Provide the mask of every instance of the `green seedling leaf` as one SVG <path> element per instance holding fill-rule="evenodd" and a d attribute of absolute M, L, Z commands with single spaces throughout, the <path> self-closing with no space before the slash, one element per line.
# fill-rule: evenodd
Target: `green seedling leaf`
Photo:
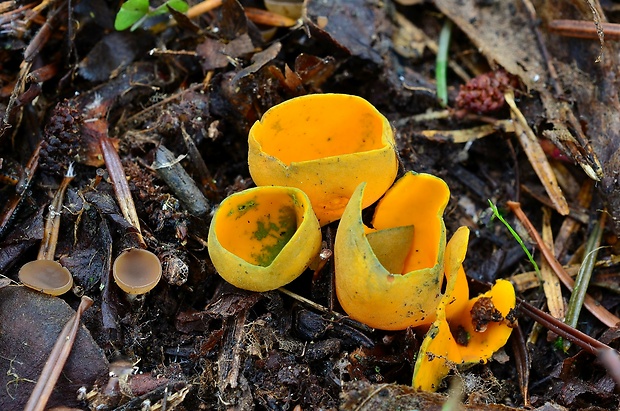
<path fill-rule="evenodd" d="M 165 12 L 167 11 L 167 6 L 179 12 L 184 13 L 189 9 L 189 5 L 183 0 L 170 0 L 158 7 L 157 10 L 162 9 L 164 13 Z"/>
<path fill-rule="evenodd" d="M 125 30 L 133 25 L 149 13 L 149 0 L 129 0 L 123 4 L 116 17 L 114 26 L 116 30 L 120 31 Z"/>
<path fill-rule="evenodd" d="M 131 27 L 131 32 L 141 26 L 144 21 L 148 18 L 164 14 L 168 12 L 168 7 L 184 14 L 189 9 L 189 5 L 183 0 L 170 0 L 164 3 L 155 9 L 150 10 L 149 1 L 147 0 L 129 0 L 123 4 L 116 17 L 115 24 L 115 29 L 121 31 Z"/>
<path fill-rule="evenodd" d="M 502 222 L 507 228 L 524 251 L 535 270 L 536 274 L 538 278 L 542 284 L 542 276 L 538 266 L 532 255 L 525 245 L 521 238 L 511 226 L 503 217 L 494 203 L 490 200 L 488 200 L 490 206 L 493 212 L 494 216 Z"/>

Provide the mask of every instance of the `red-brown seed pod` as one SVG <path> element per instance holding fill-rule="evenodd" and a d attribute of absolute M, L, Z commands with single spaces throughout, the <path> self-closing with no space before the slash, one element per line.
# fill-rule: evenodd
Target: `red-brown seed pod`
<path fill-rule="evenodd" d="M 460 90 L 456 100 L 457 107 L 464 110 L 481 114 L 491 113 L 500 109 L 505 105 L 504 95 L 504 91 L 510 88 L 516 88 L 519 86 L 518 79 L 504 70 L 501 69 L 480 75 L 472 79 L 465 84 L 460 86 Z"/>

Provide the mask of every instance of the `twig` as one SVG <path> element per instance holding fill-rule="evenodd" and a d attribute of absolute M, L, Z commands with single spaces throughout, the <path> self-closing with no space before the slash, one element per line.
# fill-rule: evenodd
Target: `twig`
<path fill-rule="evenodd" d="M 194 181 L 189 175 L 171 151 L 167 149 L 163 144 L 156 149 L 155 160 L 152 166 L 160 177 L 164 180 L 191 214 L 195 216 L 201 216 L 207 213 L 211 208 L 208 202 Z"/>
<path fill-rule="evenodd" d="M 66 324 L 58 337 L 56 342 L 46 362 L 39 378 L 23 411 L 43 411 L 68 358 L 79 329 L 80 319 L 84 311 L 93 304 L 93 300 L 86 296 L 83 296 L 77 311 Z"/>
<path fill-rule="evenodd" d="M 15 192 L 7 202 L 7 206 L 0 214 L 0 236 L 2 236 L 10 223 L 15 216 L 16 211 L 21 203 L 26 193 L 32 182 L 34 176 L 38 167 L 41 144 L 40 141 L 31 155 L 19 181 L 15 187 Z M 2 134 L 1 125 L 0 126 L 0 138 Z"/>
<path fill-rule="evenodd" d="M 49 215 L 46 221 L 43 238 L 42 242 L 40 246 L 37 259 L 40 260 L 53 260 L 58 239 L 61 213 L 65 193 L 68 186 L 75 176 L 72 163 L 70 165 L 55 195 L 49 208 Z"/>
<path fill-rule="evenodd" d="M 207 0 L 193 6 L 187 11 L 186 16 L 191 19 L 208 12 L 222 5 L 222 0 Z"/>
<path fill-rule="evenodd" d="M 556 318 L 561 319 L 565 318 L 564 300 L 563 302 L 561 286 L 558 277 L 554 274 L 552 269 L 546 260 L 542 262 L 540 271 L 543 289 L 547 302 L 548 311 Z M 543 222 L 542 237 L 547 247 L 551 250 L 553 249 L 553 236 L 551 226 L 551 213 L 549 208 L 543 206 Z"/>
<path fill-rule="evenodd" d="M 300 295 L 290 291 L 282 287 L 277 290 L 295 299 L 300 302 L 309 306 L 322 313 L 327 314 L 340 321 L 345 322 L 350 325 L 365 332 L 372 332 L 373 329 L 364 324 L 350 318 L 339 313 L 335 311 L 332 311 L 327 308 L 308 299 Z"/>
<path fill-rule="evenodd" d="M 564 323 L 521 299 L 518 299 L 518 309 L 525 314 L 559 336 L 574 343 L 589 353 L 596 355 L 597 351 L 603 349 L 611 349 L 611 347 Z"/>
<path fill-rule="evenodd" d="M 576 38 L 591 39 L 595 40 L 599 38 L 599 33 L 595 22 L 591 21 L 560 19 L 550 21 L 548 26 L 551 31 L 563 36 Z M 620 24 L 614 23 L 599 23 L 606 40 L 620 40 Z"/>
<path fill-rule="evenodd" d="M 617 351 L 609 346 L 556 319 L 550 315 L 540 310 L 523 300 L 517 299 L 519 310 L 537 322 L 564 339 L 570 341 L 584 350 L 598 357 L 600 361 L 614 380 L 616 385 L 620 387 L 620 357 Z"/>
<path fill-rule="evenodd" d="M 108 172 L 122 213 L 126 220 L 136 229 L 142 246 L 144 242 L 142 237 L 139 220 L 125 174 L 120 158 L 109 137 L 105 136 L 101 136 L 99 140 L 101 149 Z"/>
<path fill-rule="evenodd" d="M 365 405 L 376 395 L 385 388 L 389 384 L 382 384 L 378 386 L 373 390 L 373 391 L 369 393 L 355 409 L 354 411 L 358 411 L 362 410 Z"/>

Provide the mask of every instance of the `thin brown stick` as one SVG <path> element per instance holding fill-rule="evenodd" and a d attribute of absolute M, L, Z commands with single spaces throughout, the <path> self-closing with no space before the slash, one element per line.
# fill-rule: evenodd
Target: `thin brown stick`
<path fill-rule="evenodd" d="M 590 353 L 596 355 L 599 349 L 612 349 L 605 344 L 570 326 L 542 311 L 523 300 L 518 300 L 518 309 L 531 318 L 556 334 L 570 341 Z"/>
<path fill-rule="evenodd" d="M 86 296 L 83 296 L 77 311 L 66 324 L 58 337 L 56 342 L 46 362 L 39 378 L 23 411 L 43 411 L 69 356 L 79 329 L 80 319 L 84 311 L 93 304 L 93 300 Z"/>
<path fill-rule="evenodd" d="M 68 186 L 75 176 L 73 170 L 73 166 L 71 163 L 56 193 L 49 208 L 49 214 L 46 220 L 44 231 L 43 239 L 40 246 L 37 259 L 40 260 L 54 260 L 54 256 L 58 238 L 63 199 Z"/>
<path fill-rule="evenodd" d="M 222 5 L 222 0 L 207 0 L 193 6 L 187 11 L 186 16 L 191 19 L 208 12 Z"/>
<path fill-rule="evenodd" d="M 599 40 L 599 34 L 596 26 L 593 21 L 572 20 L 557 19 L 559 20 L 552 20 L 548 26 L 551 31 L 563 36 L 577 38 Z M 604 33 L 606 40 L 620 40 L 620 24 L 614 23 L 599 23 Z"/>
<path fill-rule="evenodd" d="M 535 240 L 538 248 L 563 284 L 572 291 L 574 285 L 574 281 L 554 256 L 552 252 L 545 245 L 541 237 L 530 221 L 520 207 L 520 203 L 509 201 L 506 204 L 521 222 L 527 230 L 529 235 Z M 609 327 L 613 327 L 620 322 L 620 319 L 607 310 L 601 304 L 587 294 L 584 301 L 584 306 L 603 323 Z"/>
<path fill-rule="evenodd" d="M 105 136 L 101 136 L 99 140 L 101 149 L 108 172 L 122 213 L 125 218 L 132 226 L 136 228 L 140 242 L 144 245 L 144 241 L 141 234 L 140 224 L 130 190 L 127 182 L 126 175 L 119 156 L 110 139 Z"/>
<path fill-rule="evenodd" d="M 27 190 L 30 186 L 37 169 L 38 169 L 39 155 L 40 154 L 41 142 L 40 141 L 31 155 L 20 179 L 15 188 L 15 192 L 7 202 L 7 207 L 0 212 L 0 235 L 2 235 L 14 217 L 17 209 L 24 197 Z M 2 124 L 0 124 L 0 137 L 2 133 Z"/>

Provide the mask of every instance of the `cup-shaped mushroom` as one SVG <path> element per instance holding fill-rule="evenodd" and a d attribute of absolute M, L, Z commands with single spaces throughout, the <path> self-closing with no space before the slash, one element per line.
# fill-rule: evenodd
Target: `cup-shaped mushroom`
<path fill-rule="evenodd" d="M 299 276 L 318 255 L 321 245 L 321 233 L 318 221 L 312 210 L 310 201 L 304 192 L 293 187 L 266 186 L 253 188 L 231 195 L 222 202 L 216 212 L 211 223 L 208 239 L 208 250 L 213 264 L 218 272 L 225 280 L 239 288 L 261 292 L 275 289 L 289 283 Z"/>
<path fill-rule="evenodd" d="M 491 290 L 484 294 L 468 301 L 458 315 L 453 315 L 447 318 L 444 305 L 440 305 L 437 318 L 427 333 L 421 345 L 415 366 L 413 378 L 413 387 L 425 391 L 436 391 L 441 381 L 454 366 L 465 366 L 478 363 L 486 363 L 496 351 L 505 345 L 512 331 L 512 323 L 506 318 L 515 305 L 516 300 L 514 288 L 510 282 L 505 280 L 498 280 Z"/>
<path fill-rule="evenodd" d="M 57 262 L 50 260 L 36 260 L 24 264 L 19 271 L 18 276 L 21 282 L 28 287 L 47 294 L 55 296 L 61 295 L 71 289 L 73 282 L 72 276 L 68 269 Z"/>
<path fill-rule="evenodd" d="M 249 151 L 248 160 L 251 177 L 258 186 L 276 185 L 301 188 L 308 196 L 320 224 L 324 225 L 340 218 L 350 197 L 361 182 L 367 183 L 362 203 L 363 209 L 381 197 L 394 181 L 398 166 L 393 131 L 387 119 L 372 105 L 362 97 L 340 94 L 314 94 L 291 99 L 271 108 L 252 127 L 249 133 Z"/>
<path fill-rule="evenodd" d="M 161 263 L 156 255 L 147 250 L 136 248 L 130 248 L 123 251 L 115 260 L 113 264 L 113 274 L 115 281 L 120 288 L 128 294 L 132 295 L 145 294 L 156 286 L 161 278 L 162 270 Z"/>
<path fill-rule="evenodd" d="M 448 186 L 439 178 L 426 174 L 406 173 L 385 195 L 376 206 L 373 222 L 374 230 L 365 227 L 361 218 L 362 196 L 365 188 L 363 183 L 358 187 L 347 206 L 339 224 L 334 247 L 336 292 L 341 305 L 350 317 L 375 328 L 390 330 L 397 330 L 431 323 L 435 320 L 436 308 L 441 298 L 446 237 L 442 214 L 449 198 Z"/>

